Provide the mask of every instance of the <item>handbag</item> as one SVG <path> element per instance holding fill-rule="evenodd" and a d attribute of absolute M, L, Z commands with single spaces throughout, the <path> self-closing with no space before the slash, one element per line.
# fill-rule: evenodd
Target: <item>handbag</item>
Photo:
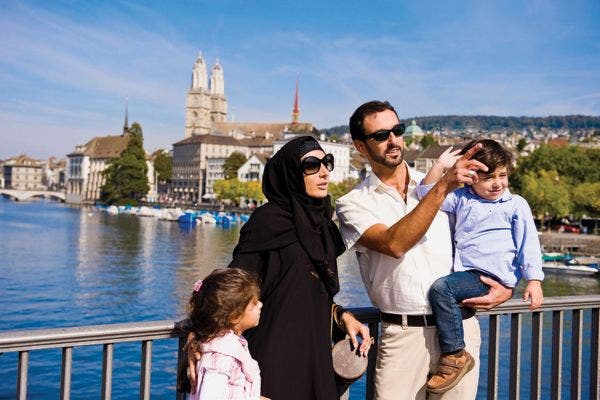
<path fill-rule="evenodd" d="M 345 332 L 343 332 L 339 323 L 337 316 L 339 306 L 334 303 L 331 310 L 331 337 L 333 345 L 332 350 L 333 369 L 336 375 L 336 381 L 340 381 L 343 386 L 347 386 L 360 378 L 366 371 L 368 363 L 368 358 L 361 355 L 358 348 L 353 348 L 351 339 L 347 338 Z"/>

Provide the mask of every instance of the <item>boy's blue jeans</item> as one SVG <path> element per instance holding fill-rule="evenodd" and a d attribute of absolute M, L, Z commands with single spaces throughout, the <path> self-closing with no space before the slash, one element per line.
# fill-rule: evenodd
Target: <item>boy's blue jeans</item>
<path fill-rule="evenodd" d="M 440 348 L 442 353 L 451 353 L 465 348 L 462 316 L 459 304 L 464 299 L 486 295 L 489 291 L 489 286 L 485 284 L 480 280 L 480 276 L 487 274 L 474 270 L 469 270 L 452 273 L 435 281 L 430 288 L 428 295 L 437 329 L 438 337 Z"/>

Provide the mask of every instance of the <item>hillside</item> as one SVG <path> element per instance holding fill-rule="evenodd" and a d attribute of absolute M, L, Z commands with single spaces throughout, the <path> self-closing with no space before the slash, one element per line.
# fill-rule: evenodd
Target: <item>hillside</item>
<path fill-rule="evenodd" d="M 600 116 L 571 115 L 559 116 L 535 117 L 471 116 L 462 116 L 450 115 L 448 116 L 436 116 L 416 117 L 401 120 L 408 125 L 414 118 L 423 130 L 430 130 L 436 128 L 443 128 L 451 130 L 460 130 L 469 129 L 489 131 L 508 130 L 520 131 L 529 128 L 537 130 L 541 128 L 578 130 L 579 129 L 600 129 Z M 330 135 L 340 135 L 349 131 L 347 125 L 342 125 L 324 129 L 318 129 L 323 133 Z"/>

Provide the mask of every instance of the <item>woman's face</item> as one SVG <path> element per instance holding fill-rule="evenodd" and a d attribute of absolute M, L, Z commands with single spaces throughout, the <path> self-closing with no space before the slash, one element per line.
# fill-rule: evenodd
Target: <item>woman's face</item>
<path fill-rule="evenodd" d="M 305 186 L 307 195 L 313 198 L 319 199 L 327 196 L 327 193 L 330 171 L 321 163 L 317 172 L 309 175 L 303 172 Z M 326 154 L 321 150 L 314 150 L 305 154 L 301 159 L 301 161 L 309 157 L 315 157 L 320 160 L 324 158 Z"/>

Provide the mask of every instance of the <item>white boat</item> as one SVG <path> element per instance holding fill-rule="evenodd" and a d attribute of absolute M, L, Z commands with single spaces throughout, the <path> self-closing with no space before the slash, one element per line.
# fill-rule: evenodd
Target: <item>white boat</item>
<path fill-rule="evenodd" d="M 215 216 L 209 213 L 202 213 L 197 219 L 206 224 L 216 224 L 216 221 Z"/>
<path fill-rule="evenodd" d="M 107 213 L 112 214 L 119 214 L 119 210 L 117 206 L 113 205 L 110 205 L 106 210 Z"/>
<path fill-rule="evenodd" d="M 587 275 L 597 275 L 599 272 L 598 268 L 591 266 L 579 264 L 571 264 L 567 265 L 561 262 L 546 262 L 542 264 L 543 270 L 547 272 L 566 273 L 570 274 Z"/>
<path fill-rule="evenodd" d="M 169 209 L 170 208 L 166 208 L 159 210 L 159 211 L 156 216 L 161 220 L 172 221 L 178 221 L 179 217 L 180 216 L 184 214 L 184 213 L 181 208 Z"/>
<path fill-rule="evenodd" d="M 142 206 L 137 209 L 137 215 L 143 217 L 155 217 L 156 215 L 156 211 L 153 209 L 146 206 Z"/>

